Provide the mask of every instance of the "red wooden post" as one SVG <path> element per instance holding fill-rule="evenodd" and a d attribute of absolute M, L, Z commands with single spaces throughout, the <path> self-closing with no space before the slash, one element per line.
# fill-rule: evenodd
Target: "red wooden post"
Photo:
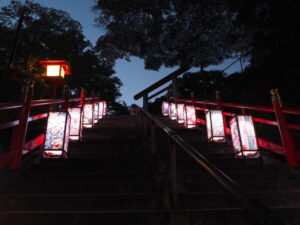
<path fill-rule="evenodd" d="M 300 162 L 298 161 L 300 154 L 300 152 L 297 152 L 293 136 L 290 130 L 287 125 L 286 119 L 286 115 L 283 113 L 282 108 L 282 103 L 277 89 L 273 89 L 272 91 L 271 89 L 271 97 L 273 106 L 278 124 L 279 129 L 281 137 L 282 144 L 285 152 L 286 159 L 289 165 L 293 167 L 297 167 L 300 166 Z"/>
<path fill-rule="evenodd" d="M 82 100 L 80 102 L 81 107 L 83 107 L 85 103 L 85 98 L 86 96 L 85 91 L 82 87 L 81 91 L 80 98 L 82 98 Z"/>
<path fill-rule="evenodd" d="M 68 86 L 66 85 L 65 84 L 63 91 L 63 97 L 65 98 L 65 102 L 64 102 L 62 110 L 66 112 L 68 111 L 69 104 L 70 94 L 70 90 Z"/>
<path fill-rule="evenodd" d="M 14 157 L 12 161 L 9 166 L 10 168 L 15 169 L 19 167 L 20 165 L 23 153 L 23 149 L 27 132 L 28 119 L 30 114 L 30 107 L 32 100 L 33 91 L 34 83 L 32 82 L 28 82 L 27 85 L 22 94 L 21 100 L 24 104 L 22 108 L 20 110 L 18 114 L 19 124 L 18 126 L 14 128 L 11 143 L 10 151 L 14 151 Z"/>
<path fill-rule="evenodd" d="M 215 93 L 216 97 L 217 107 L 218 110 L 223 110 L 222 101 L 221 94 L 219 90 L 218 89 Z M 227 130 L 229 130 L 229 128 L 227 126 L 227 119 L 223 111 L 222 116 L 223 114 L 223 119 L 225 134 L 226 139 L 228 139 L 228 135 Z"/>

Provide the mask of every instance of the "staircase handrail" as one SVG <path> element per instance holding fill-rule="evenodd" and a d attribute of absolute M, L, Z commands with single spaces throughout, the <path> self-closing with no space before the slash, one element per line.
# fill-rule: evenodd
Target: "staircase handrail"
<path fill-rule="evenodd" d="M 141 120 L 146 119 L 149 126 L 156 126 L 163 130 L 172 141 L 189 155 L 203 168 L 213 177 L 217 180 L 220 185 L 227 191 L 238 201 L 241 203 L 246 211 L 253 215 L 256 221 L 260 225 L 283 225 L 283 223 L 279 217 L 275 214 L 267 207 L 261 203 L 253 199 L 251 199 L 249 195 L 243 191 L 241 187 L 237 184 L 227 175 L 210 162 L 194 148 L 185 141 L 173 130 L 145 110 L 135 105 L 137 109 L 138 117 Z M 173 195 L 177 195 L 176 190 L 174 194 L 173 190 L 172 193 Z M 173 197 L 176 199 L 178 197 Z M 142 121 L 139 122 L 142 123 Z"/>

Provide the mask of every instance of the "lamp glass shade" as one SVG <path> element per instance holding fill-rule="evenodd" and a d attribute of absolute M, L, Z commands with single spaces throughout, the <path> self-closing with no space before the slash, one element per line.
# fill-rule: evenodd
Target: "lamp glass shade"
<path fill-rule="evenodd" d="M 68 112 L 50 112 L 48 117 L 44 147 L 44 156 L 47 157 L 58 156 L 62 156 L 66 157 L 67 155 L 69 143 L 70 123 L 70 116 Z"/>
<path fill-rule="evenodd" d="M 164 116 L 168 116 L 169 114 L 169 103 L 165 101 L 163 101 L 162 104 L 162 115 Z"/>
<path fill-rule="evenodd" d="M 61 66 L 59 65 L 47 65 L 46 76 L 57 77 L 55 76 L 60 76 L 61 68 Z"/>
<path fill-rule="evenodd" d="M 91 128 L 93 125 L 93 118 L 94 114 L 93 110 L 94 106 L 93 104 L 85 104 L 83 108 L 83 115 L 84 113 L 83 120 L 83 127 L 86 128 Z"/>
<path fill-rule="evenodd" d="M 230 121 L 230 126 L 232 138 L 233 146 L 235 152 L 237 157 L 251 157 L 255 155 L 258 155 L 258 152 L 259 148 L 258 147 L 256 134 L 252 116 L 248 115 L 240 115 L 233 117 Z"/>
<path fill-rule="evenodd" d="M 207 110 L 206 113 L 206 121 L 207 133 L 208 141 L 217 142 L 225 142 L 226 138 L 225 137 L 225 133 L 223 116 L 223 112 L 220 110 Z"/>
<path fill-rule="evenodd" d="M 180 123 L 184 123 L 184 109 L 185 105 L 183 104 L 177 104 L 177 122 Z"/>
<path fill-rule="evenodd" d="M 175 108 L 177 108 L 175 103 L 170 103 L 169 108 L 169 116 L 171 120 L 176 120 L 177 116 L 177 109 Z"/>
<path fill-rule="evenodd" d="M 190 105 L 186 105 L 184 108 L 184 126 L 187 128 L 195 128 L 197 123 L 196 111 L 195 107 Z"/>
<path fill-rule="evenodd" d="M 83 117 L 82 108 L 78 107 L 72 107 L 74 108 L 69 108 L 68 110 L 71 117 L 70 134 L 70 140 L 81 140 L 82 138 L 82 133 Z"/>

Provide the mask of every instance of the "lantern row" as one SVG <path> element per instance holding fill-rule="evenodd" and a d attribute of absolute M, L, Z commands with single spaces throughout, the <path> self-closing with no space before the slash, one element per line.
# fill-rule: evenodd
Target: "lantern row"
<path fill-rule="evenodd" d="M 248 115 L 236 115 L 229 121 L 233 148 L 236 157 L 255 157 L 259 156 L 259 150 L 257 142 L 256 134 L 252 116 Z M 182 104 L 171 103 L 164 101 L 162 104 L 162 112 L 163 116 L 169 116 L 173 120 L 177 120 L 177 122 L 181 124 L 183 123 L 185 128 L 195 128 L 197 123 L 197 117 L 196 110 L 195 106 Z M 226 138 L 224 116 L 222 110 L 214 110 L 206 109 L 205 114 L 207 137 L 208 142 L 217 142 L 221 143 L 226 142 Z"/>
<path fill-rule="evenodd" d="M 106 115 L 107 109 L 107 104 L 104 100 L 99 102 L 91 103 L 84 104 L 83 107 L 79 106 L 69 108 L 68 111 L 53 111 L 49 112 L 47 122 L 45 139 L 44 144 L 44 157 L 56 157 L 54 158 L 60 157 L 67 158 L 69 145 L 69 141 L 82 141 L 82 132 L 83 128 L 90 128 L 101 119 Z"/>

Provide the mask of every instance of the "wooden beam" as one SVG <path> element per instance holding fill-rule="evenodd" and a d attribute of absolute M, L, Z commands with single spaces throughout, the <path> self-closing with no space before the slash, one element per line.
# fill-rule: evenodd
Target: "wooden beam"
<path fill-rule="evenodd" d="M 154 94 L 149 97 L 148 96 L 148 100 L 149 100 L 164 92 L 170 89 L 171 87 L 171 85 L 166 87 Z"/>
<path fill-rule="evenodd" d="M 142 97 L 146 94 L 156 89 L 162 85 L 166 83 L 171 80 L 172 80 L 173 77 L 176 77 L 180 75 L 190 69 L 190 67 L 183 67 L 171 73 L 165 77 L 153 84 L 148 87 L 134 96 L 134 99 L 137 100 Z"/>

